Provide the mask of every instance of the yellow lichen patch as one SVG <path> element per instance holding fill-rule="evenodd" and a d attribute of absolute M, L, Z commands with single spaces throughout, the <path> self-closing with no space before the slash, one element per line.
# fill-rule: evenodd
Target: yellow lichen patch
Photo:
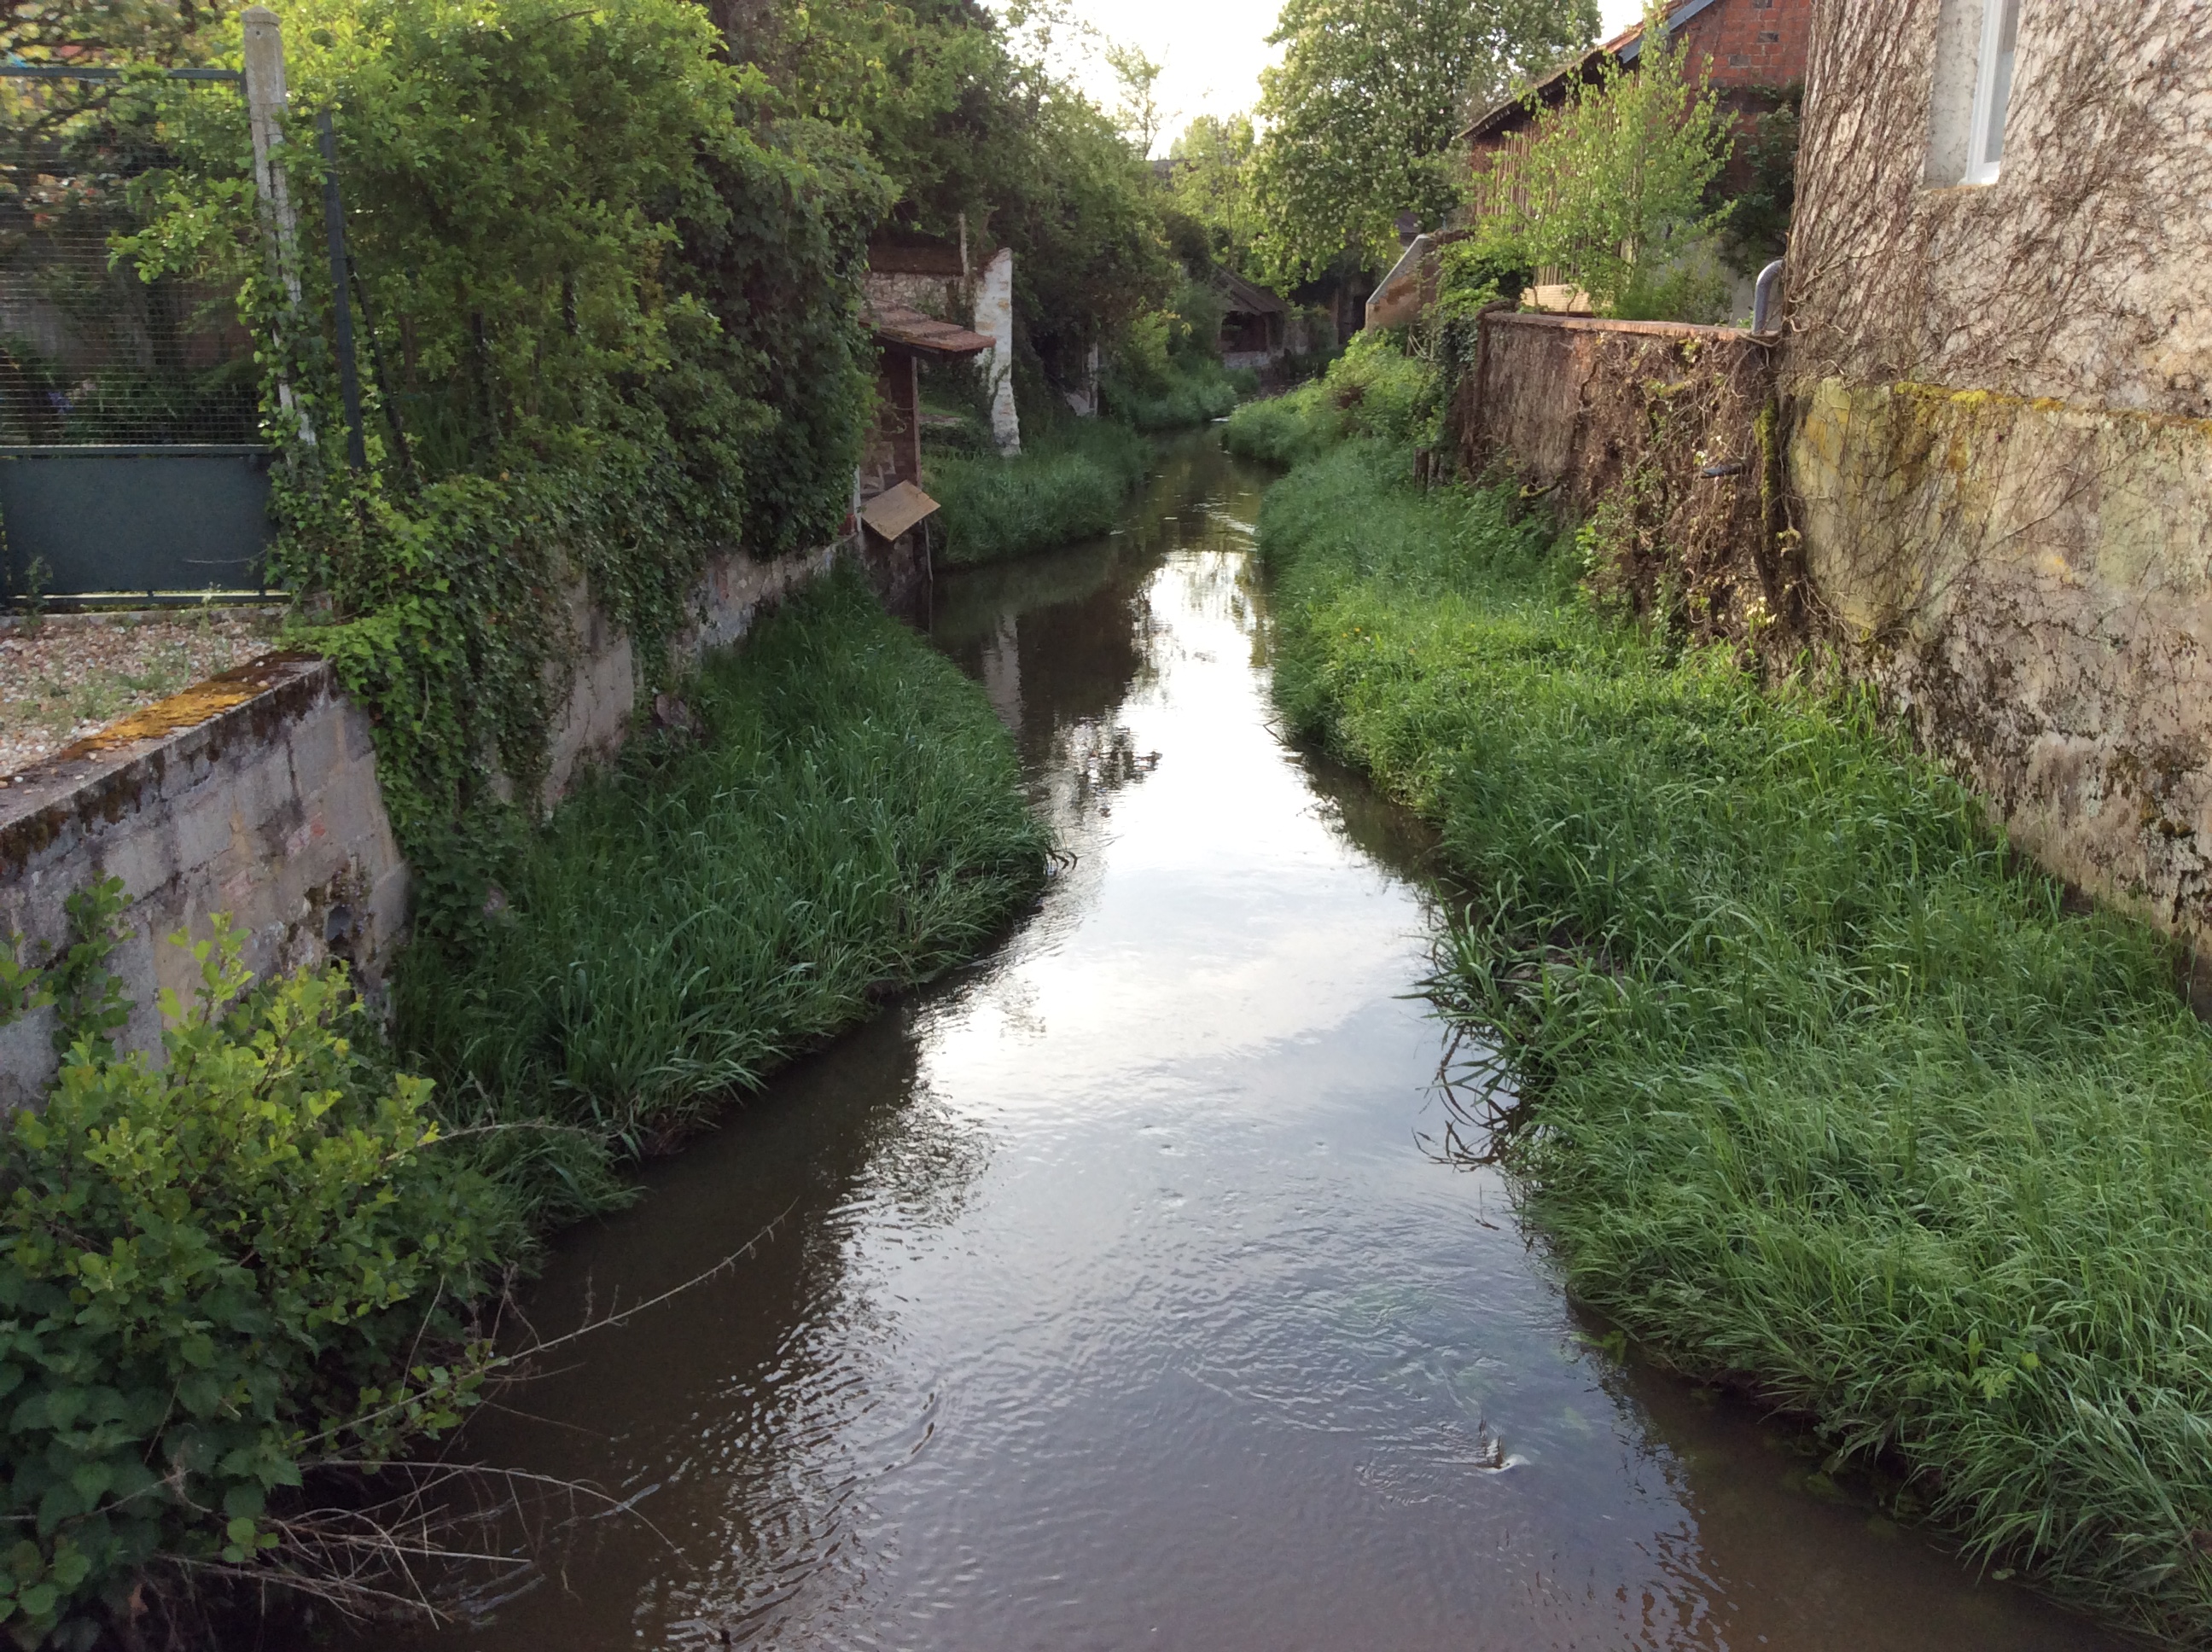
<path fill-rule="evenodd" d="M 264 692 L 280 679 L 284 666 L 311 656 L 276 653 L 216 676 L 149 706 L 58 752 L 52 761 L 64 762 L 95 756 L 143 740 L 156 738 L 191 728 Z"/>

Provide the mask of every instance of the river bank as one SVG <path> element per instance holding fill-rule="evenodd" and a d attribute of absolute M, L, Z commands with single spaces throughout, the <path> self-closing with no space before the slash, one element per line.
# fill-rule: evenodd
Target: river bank
<path fill-rule="evenodd" d="M 1115 381 L 1109 400 L 1110 415 L 1074 420 L 1063 413 L 1035 422 L 1023 453 L 1009 459 L 982 452 L 929 451 L 925 481 L 944 507 L 933 530 L 943 537 L 941 559 L 947 567 L 969 567 L 1053 550 L 1109 533 L 1129 496 L 1155 465 L 1158 439 L 1212 422 L 1229 414 L 1257 384 L 1251 374 L 1231 374 L 1210 363 L 1176 365 L 1139 388 Z"/>
<path fill-rule="evenodd" d="M 884 997 L 922 984 L 979 951 L 1042 883 L 1048 836 L 1024 807 L 1012 750 L 981 695 L 879 604 L 849 568 L 791 600 L 742 649 L 720 654 L 659 704 L 655 726 L 523 839 L 478 844 L 446 861 L 394 986 L 395 1042 L 404 1063 L 434 1080 L 447 1128 L 479 1138 L 484 1168 L 524 1199 L 535 1225 L 574 1219 L 628 1200 L 622 1169 L 699 1127 L 793 1058 L 860 1020 Z"/>
<path fill-rule="evenodd" d="M 456 1458 L 598 1489 L 539 1512 L 447 1631 L 406 1643 L 471 1652 L 605 1652 L 606 1648 L 1102 1646 L 1478 1648 L 1656 1643 L 1790 1652 L 2115 1652 L 2097 1629 L 1960 1565 L 1829 1486 L 1796 1434 L 1630 1359 L 1571 1308 L 1516 1218 L 1510 1180 L 1443 1153 L 1435 1075 L 1451 1039 L 1412 990 L 1432 965 L 1434 834 L 1345 768 L 1285 743 L 1271 691 L 1279 617 L 1249 550 L 1265 474 L 1200 433 L 1169 444 L 1109 538 L 937 580 L 929 633 L 997 708 L 1066 862 L 1000 946 L 793 1065 L 686 1151 L 646 1166 L 644 1200 L 562 1235 L 521 1307 L 550 1335 L 696 1280 L 750 1242 L 740 1263 L 565 1348 L 535 1382 L 471 1417 Z"/>
<path fill-rule="evenodd" d="M 542 828 L 508 810 L 419 846 L 411 940 L 393 981 L 394 1024 L 380 1025 L 338 964 L 256 981 L 228 914 L 176 936 L 192 990 L 163 993 L 160 1050 L 119 1048 L 138 985 L 120 973 L 118 949 L 133 935 L 123 878 L 100 877 L 69 895 L 70 944 L 37 950 L 0 932 L 0 1024 L 51 1009 L 58 1066 L 38 1106 L 18 1108 L 0 1136 L 0 1283 L 6 1508 L 27 1532 L 0 1580 L 0 1613 L 22 1645 L 211 1644 L 284 1627 L 259 1621 L 272 1602 L 375 1616 L 410 1600 L 422 1551 L 467 1531 L 471 1518 L 438 1510 L 426 1487 L 473 1483 L 439 1448 L 532 1345 L 499 1330 L 552 1230 L 634 1200 L 635 1164 L 674 1145 L 798 1055 L 985 946 L 1042 884 L 1048 837 L 1026 806 L 1012 747 L 983 695 L 879 604 L 850 564 L 803 592 L 656 704 L 611 771 L 592 775 Z"/>
<path fill-rule="evenodd" d="M 1277 695 L 1289 720 L 1435 823 L 1468 900 L 1450 918 L 1436 992 L 1448 1015 L 1504 1047 L 1460 1074 L 1576 1296 L 1688 1376 L 1734 1387 L 1808 1420 L 1832 1471 L 1872 1464 L 1897 1473 L 1893 1511 L 1948 1527 L 1987 1565 L 2152 1632 L 2195 1644 L 2212 1632 L 2212 1382 L 2203 1354 L 2212 1287 L 2212 1042 L 2181 1001 L 2170 946 L 2140 924 L 2081 910 L 1990 830 L 1975 799 L 1906 749 L 1866 701 L 1762 689 L 1723 653 L 1688 650 L 1593 607 L 1580 585 L 1602 544 L 1554 538 L 1505 492 L 1413 489 L 1408 447 L 1347 431 L 1340 402 L 1321 396 L 1240 412 L 1231 440 L 1298 465 L 1270 490 L 1259 529 L 1279 615 Z"/>

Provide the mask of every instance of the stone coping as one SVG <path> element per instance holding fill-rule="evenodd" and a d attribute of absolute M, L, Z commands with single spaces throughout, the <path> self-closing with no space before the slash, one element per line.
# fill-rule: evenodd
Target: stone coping
<path fill-rule="evenodd" d="M 1769 345 L 1778 342 L 1773 336 L 1756 335 L 1743 328 L 1723 325 L 1657 321 L 1636 321 L 1525 311 L 1498 311 L 1485 314 L 1484 323 L 1621 335 L 1728 341 Z"/>
<path fill-rule="evenodd" d="M 228 671 L 135 714 L 0 780 L 0 883 L 19 878 L 34 859 L 55 847 L 87 836 L 133 812 L 148 800 L 180 793 L 237 738 L 264 740 L 281 724 L 313 704 L 331 689 L 334 672 L 327 661 L 312 655 L 276 652 Z"/>

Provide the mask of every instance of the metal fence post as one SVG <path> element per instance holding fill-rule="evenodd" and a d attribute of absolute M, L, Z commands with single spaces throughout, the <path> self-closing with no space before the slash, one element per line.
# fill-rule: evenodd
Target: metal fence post
<path fill-rule="evenodd" d="M 264 220 L 270 238 L 274 265 L 288 297 L 291 322 L 297 325 L 302 295 L 297 251 L 297 223 L 280 151 L 283 143 L 282 115 L 287 96 L 281 25 L 276 12 L 258 4 L 242 12 L 246 94 L 254 158 L 255 180 Z M 297 417 L 301 440 L 312 446 L 315 436 L 303 409 L 297 406 L 289 381 L 279 380 L 279 404 Z"/>

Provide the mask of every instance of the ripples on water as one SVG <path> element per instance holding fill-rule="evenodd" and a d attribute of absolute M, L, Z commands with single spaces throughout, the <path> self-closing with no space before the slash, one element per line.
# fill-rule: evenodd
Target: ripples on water
<path fill-rule="evenodd" d="M 641 1515 L 587 1521 L 536 1585 L 443 1643 L 475 1648 L 1534 1648 L 2050 1649 L 2106 1645 L 2089 1630 L 1805 1487 L 1789 1437 L 1605 1355 L 1577 1325 L 1494 1172 L 1450 1168 L 1424 1151 L 1442 1036 L 1407 990 L 1426 970 L 1420 835 L 1354 780 L 1285 749 L 1270 722 L 1264 599 L 1246 552 L 1261 478 L 1224 460 L 1207 439 L 1180 445 L 1111 540 L 940 585 L 930 623 L 1016 732 L 1036 793 L 1075 861 L 996 956 L 796 1068 L 708 1140 L 656 1170 L 640 1208 L 568 1237 L 531 1307 L 544 1330 L 681 1283 L 786 1211 L 772 1237 L 733 1273 L 584 1345 L 580 1359 L 472 1424 L 467 1446 L 486 1461 L 594 1480 Z"/>

